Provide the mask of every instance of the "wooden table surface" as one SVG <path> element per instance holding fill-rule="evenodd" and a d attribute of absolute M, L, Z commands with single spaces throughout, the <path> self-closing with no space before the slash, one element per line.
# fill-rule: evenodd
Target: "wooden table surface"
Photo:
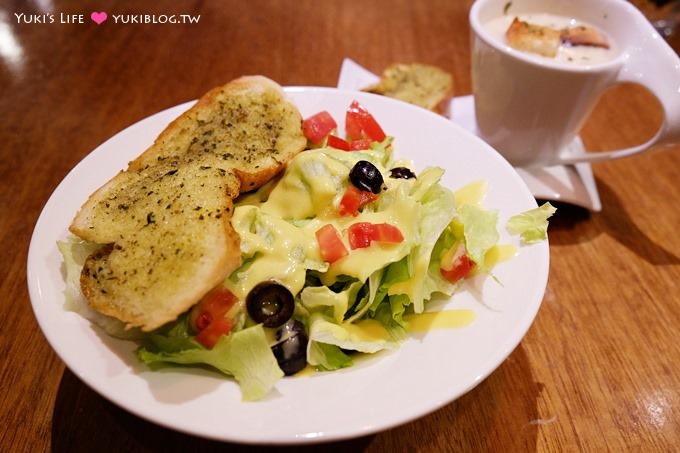
<path fill-rule="evenodd" d="M 335 86 L 342 59 L 348 56 L 377 73 L 392 62 L 422 62 L 438 65 L 454 75 L 456 96 L 471 94 L 468 13 L 470 2 L 443 0 L 208 1 L 188 0 L 143 2 L 102 0 L 96 3 L 73 0 L 35 1 L 1 0 L 0 5 L 0 263 L 0 451 L 187 451 L 252 450 L 256 447 L 226 445 L 173 432 L 133 416 L 96 394 L 69 371 L 47 343 L 34 318 L 26 285 L 26 257 L 33 227 L 49 196 L 68 171 L 98 145 L 127 126 L 162 109 L 196 98 L 211 88 L 243 74 L 264 74 L 284 85 Z M 524 340 L 498 369 L 468 394 L 419 420 L 367 437 L 326 445 L 330 451 L 590 451 L 677 451 L 680 435 L 680 145 L 671 150 L 592 165 L 603 207 L 600 213 L 562 204 L 550 224 L 550 276 L 542 307 Z M 581 134 L 588 148 L 596 151 L 640 143 L 653 135 L 662 120 L 659 104 L 646 90 L 628 84 L 607 92 Z M 201 17 L 196 24 L 115 24 L 111 14 L 186 14 Z M 88 18 L 93 8 L 109 12 L 109 20 L 98 27 Z M 83 14 L 84 23 L 61 24 L 62 14 Z M 47 13 L 47 23 L 26 23 L 18 18 Z"/>

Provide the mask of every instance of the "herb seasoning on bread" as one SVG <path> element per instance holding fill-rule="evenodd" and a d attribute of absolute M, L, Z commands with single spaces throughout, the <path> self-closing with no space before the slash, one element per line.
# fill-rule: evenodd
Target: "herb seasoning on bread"
<path fill-rule="evenodd" d="M 91 307 L 102 313 L 119 319 L 128 326 L 150 331 L 176 318 L 200 300 L 205 294 L 224 280 L 241 262 L 239 239 L 231 224 L 233 201 L 240 193 L 257 189 L 282 170 L 290 159 L 306 147 L 299 110 L 286 98 L 279 84 L 261 76 L 246 76 L 209 91 L 196 104 L 167 126 L 150 147 L 107 183 L 91 195 L 76 215 L 70 227 L 71 232 L 82 239 L 100 244 L 101 248 L 87 258 L 81 274 L 81 289 Z"/>
<path fill-rule="evenodd" d="M 419 63 L 406 64 L 401 63 L 389 65 L 381 75 L 379 82 L 362 90 L 394 98 L 438 112 L 443 112 L 452 94 L 453 86 L 453 78 L 449 73 L 438 67 Z"/>

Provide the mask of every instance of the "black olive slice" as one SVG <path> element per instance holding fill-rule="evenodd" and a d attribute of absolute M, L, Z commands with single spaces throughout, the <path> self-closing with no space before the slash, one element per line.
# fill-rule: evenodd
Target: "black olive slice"
<path fill-rule="evenodd" d="M 248 313 L 253 320 L 258 323 L 262 323 L 266 327 L 278 327 L 282 325 L 291 318 L 294 310 L 294 298 L 290 291 L 284 286 L 275 282 L 263 282 L 255 286 L 249 293 L 246 298 L 246 306 Z"/>
<path fill-rule="evenodd" d="M 365 160 L 359 160 L 350 171 L 349 178 L 352 184 L 359 189 L 365 191 L 369 191 L 378 194 L 383 189 L 384 183 L 383 177 L 378 168 L 370 162 Z"/>
<path fill-rule="evenodd" d="M 416 178 L 415 173 L 406 167 L 395 167 L 390 170 L 390 177 L 397 179 L 411 179 Z"/>
<path fill-rule="evenodd" d="M 308 337 L 302 323 L 296 320 L 290 320 L 282 326 L 276 331 L 276 338 L 278 342 L 274 345 L 271 348 L 280 368 L 287 376 L 295 374 L 305 368 L 307 364 L 306 349 L 307 351 Z"/>

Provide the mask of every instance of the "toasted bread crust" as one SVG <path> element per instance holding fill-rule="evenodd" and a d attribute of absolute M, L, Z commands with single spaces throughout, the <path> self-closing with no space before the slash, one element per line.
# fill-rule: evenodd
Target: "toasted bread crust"
<path fill-rule="evenodd" d="M 260 76 L 247 76 L 209 91 L 191 108 L 168 125 L 151 146 L 111 180 L 91 195 L 74 218 L 69 230 L 81 238 L 102 244 L 102 248 L 87 259 L 81 275 L 81 288 L 90 305 L 102 313 L 118 318 L 129 326 L 149 331 L 175 319 L 228 276 L 240 263 L 239 237 L 230 224 L 234 199 L 242 192 L 258 188 L 279 172 L 294 155 L 303 150 L 306 143 L 301 126 L 302 119 L 295 106 L 286 100 L 280 87 L 272 81 Z"/>
<path fill-rule="evenodd" d="M 365 88 L 362 90 L 394 98 L 435 111 L 440 112 L 452 95 L 453 79 L 451 75 L 442 69 L 435 66 L 418 63 L 406 64 L 392 64 L 382 73 L 380 81 L 376 84 Z"/>
<path fill-rule="evenodd" d="M 506 32 L 506 38 L 510 46 L 516 49 L 541 55 L 552 58 L 556 56 L 561 43 L 559 31 L 551 28 L 522 21 L 515 17 Z"/>
<path fill-rule="evenodd" d="M 592 27 L 581 25 L 576 26 L 567 28 L 560 31 L 560 38 L 562 42 L 574 46 L 585 46 L 600 47 L 608 50 L 610 47 L 608 40 L 600 31 Z"/>

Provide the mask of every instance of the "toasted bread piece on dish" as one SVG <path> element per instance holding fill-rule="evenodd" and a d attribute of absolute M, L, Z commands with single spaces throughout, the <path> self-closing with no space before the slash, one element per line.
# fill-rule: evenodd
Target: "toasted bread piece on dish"
<path fill-rule="evenodd" d="M 556 56 L 561 42 L 560 31 L 552 28 L 529 23 L 521 20 L 515 17 L 506 32 L 506 38 L 510 46 L 518 50 L 529 52 L 552 58 Z"/>
<path fill-rule="evenodd" d="M 291 158 L 304 149 L 306 142 L 301 125 L 302 119 L 296 107 L 286 99 L 279 85 L 263 76 L 245 76 L 206 93 L 196 104 L 171 123 L 148 149 L 90 197 L 76 215 L 70 227 L 71 232 L 83 239 L 101 244 L 101 248 L 87 259 L 81 274 L 81 289 L 89 304 L 98 311 L 123 321 L 127 326 L 149 331 L 175 319 L 192 306 L 240 265 L 239 237 L 231 225 L 234 199 L 242 192 L 258 188 L 283 169 Z"/>
<path fill-rule="evenodd" d="M 595 28 L 583 25 L 579 25 L 561 30 L 560 34 L 561 42 L 573 46 L 585 46 L 600 47 L 608 50 L 610 47 L 608 40 L 602 33 Z"/>
<path fill-rule="evenodd" d="M 394 98 L 435 111 L 441 111 L 446 101 L 451 97 L 453 88 L 453 78 L 449 73 L 435 66 L 417 63 L 410 64 L 392 64 L 382 73 L 380 81 L 376 84 L 362 89 L 365 91 L 383 95 Z"/>

